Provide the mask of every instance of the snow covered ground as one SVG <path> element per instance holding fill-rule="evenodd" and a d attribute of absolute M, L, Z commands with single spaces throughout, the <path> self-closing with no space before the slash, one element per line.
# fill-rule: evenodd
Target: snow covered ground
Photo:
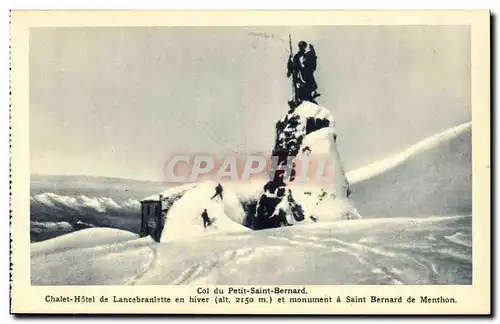
<path fill-rule="evenodd" d="M 110 235 L 120 239 L 115 243 L 107 242 L 101 246 L 94 242 L 93 229 L 81 230 L 79 236 L 59 243 L 56 250 L 48 246 L 46 253 L 41 253 L 39 248 L 32 258 L 32 284 L 37 285 L 112 285 L 133 284 L 137 285 L 158 284 L 470 284 L 472 279 L 471 262 L 471 216 L 458 216 L 453 217 L 432 217 L 424 219 L 395 218 L 391 219 L 375 219 L 314 224 L 243 233 L 217 234 L 176 240 L 157 244 L 149 238 L 122 240 L 122 235 L 114 235 L 112 230 L 108 230 Z M 75 247 L 76 241 L 81 246 Z M 77 234 L 65 235 L 71 237 Z"/>
<path fill-rule="evenodd" d="M 380 161 L 375 162 L 361 168 L 348 172 L 347 177 L 351 183 L 355 183 L 363 181 L 390 170 L 401 165 L 410 158 L 422 153 L 424 153 L 432 148 L 449 144 L 453 139 L 462 134 L 470 133 L 472 126 L 472 122 L 468 122 L 448 129 L 444 131 L 424 139 L 423 140 L 400 152 Z"/>
<path fill-rule="evenodd" d="M 218 196 L 212 199 L 216 183 L 208 181 L 196 185 L 189 190 L 177 201 L 172 206 L 167 215 L 165 225 L 162 234 L 161 241 L 165 242 L 185 237 L 218 233 L 222 232 L 245 231 L 249 229 L 241 225 L 245 217 L 245 213 L 241 204 L 235 193 L 228 188 L 223 193 L 223 201 Z M 204 229 L 201 215 L 205 208 L 213 224 Z"/>
<path fill-rule="evenodd" d="M 347 173 L 348 178 L 353 184 L 353 198 L 365 220 L 322 222 L 258 231 L 250 231 L 239 225 L 242 208 L 237 202 L 244 197 L 252 197 L 260 186 L 255 184 L 240 192 L 238 185 L 228 186 L 224 192 L 228 202 L 210 201 L 214 185 L 210 184 L 191 189 L 172 207 L 164 234 L 170 238 L 158 243 L 122 230 L 97 228 L 82 230 L 42 242 L 32 244 L 31 269 L 33 285 L 152 284 L 472 284 L 472 228 L 471 201 L 467 195 L 471 190 L 470 171 L 470 124 L 464 124 L 419 143 L 400 154 L 356 172 Z M 219 230 L 205 232 L 201 227 L 196 235 L 182 227 L 187 222 L 190 228 L 202 225 L 198 211 L 201 203 L 214 215 L 222 215 Z M 204 199 L 195 205 L 189 201 Z"/>
<path fill-rule="evenodd" d="M 426 217 L 430 215 L 452 215 L 461 214 L 466 215 L 472 213 L 472 157 L 471 124 L 467 123 L 453 128 L 424 140 L 402 152 L 380 162 L 364 168 L 359 171 L 349 172 L 348 177 L 352 183 L 352 198 L 355 202 L 358 209 L 364 218 L 383 217 L 397 217 L 401 215 L 406 215 L 412 217 Z M 362 174 L 362 180 L 358 177 Z"/>

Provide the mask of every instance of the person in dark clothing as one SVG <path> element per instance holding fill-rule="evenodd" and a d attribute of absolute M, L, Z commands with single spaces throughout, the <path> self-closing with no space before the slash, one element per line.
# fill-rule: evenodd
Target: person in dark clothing
<path fill-rule="evenodd" d="M 216 186 L 215 191 L 215 193 L 213 197 L 210 199 L 214 199 L 218 194 L 220 197 L 222 201 L 223 198 L 223 194 L 222 196 L 223 188 L 220 183 Z"/>
<path fill-rule="evenodd" d="M 212 225 L 211 224 L 210 218 L 208 216 L 207 209 L 204 209 L 204 211 L 201 215 L 203 219 L 203 224 L 205 228 L 208 226 Z"/>
<path fill-rule="evenodd" d="M 314 77 L 314 72 L 316 71 L 317 63 L 317 56 L 313 45 L 309 44 L 309 50 L 306 52 L 307 43 L 303 41 L 298 43 L 299 51 L 294 56 L 290 55 L 287 67 L 287 77 L 292 76 L 295 94 L 294 103 L 297 104 L 303 101 L 310 101 L 316 103 L 314 99 L 320 95 L 317 90 L 317 84 Z"/>

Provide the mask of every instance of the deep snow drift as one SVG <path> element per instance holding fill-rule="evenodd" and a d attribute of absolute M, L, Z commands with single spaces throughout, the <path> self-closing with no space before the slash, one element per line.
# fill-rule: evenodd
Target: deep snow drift
<path fill-rule="evenodd" d="M 380 217 L 396 217 L 403 215 L 414 217 L 425 217 L 431 215 L 441 215 L 472 214 L 472 158 L 471 123 L 466 123 L 428 138 L 392 157 L 348 174 L 352 180 L 352 197 L 358 208 L 365 218 Z"/>
<path fill-rule="evenodd" d="M 276 136 L 272 156 L 278 158 L 278 167 L 287 167 L 289 172 L 282 170 L 271 172 L 270 181 L 264 185 L 262 194 L 259 198 L 251 228 L 258 229 L 271 228 L 290 225 L 299 222 L 312 222 L 362 218 L 349 200 L 349 188 L 336 143 L 335 121 L 330 111 L 314 103 L 304 101 L 297 107 L 293 108 L 281 119 L 276 123 Z M 330 175 L 330 180 L 321 182 L 320 176 Z M 296 157 L 298 162 L 290 164 L 289 157 Z M 309 163 L 300 163 L 304 157 L 310 158 Z M 304 188 L 308 186 L 307 193 L 310 199 L 304 195 Z M 297 182 L 300 190 L 293 190 Z M 305 183 L 311 184 L 309 186 L 299 185 Z"/>
<path fill-rule="evenodd" d="M 53 239 L 31 244 L 31 252 L 33 257 L 39 254 L 58 253 L 73 249 L 78 249 L 96 247 L 109 244 L 115 244 L 124 241 L 132 240 L 138 238 L 138 235 L 127 231 L 107 228 L 94 228 L 90 229 L 79 230 L 71 235 L 64 235 Z"/>
<path fill-rule="evenodd" d="M 110 285 L 133 284 L 137 285 L 180 284 L 470 284 L 472 279 L 471 238 L 471 216 L 455 217 L 434 217 L 416 220 L 404 218 L 363 220 L 295 226 L 243 233 L 223 234 L 175 240 L 165 243 L 155 243 L 149 238 L 133 239 L 91 248 L 94 229 L 80 231 L 80 237 L 74 237 L 77 233 L 66 235 L 69 239 L 58 244 L 59 252 L 49 248 L 46 253 L 38 253 L 32 256 L 32 284 L 37 285 Z"/>
<path fill-rule="evenodd" d="M 397 167 L 405 163 L 409 159 L 416 156 L 420 156 L 427 151 L 444 146 L 451 147 L 446 151 L 441 152 L 441 155 L 448 156 L 453 156 L 454 152 L 450 152 L 456 143 L 450 142 L 456 137 L 470 132 L 472 128 L 472 122 L 466 122 L 466 123 L 452 127 L 441 132 L 424 139 L 417 143 L 400 152 L 380 161 L 375 162 L 347 173 L 350 183 L 356 183 L 371 178 Z M 472 149 L 469 146 L 469 151 Z M 470 140 L 468 144 L 471 144 Z"/>
<path fill-rule="evenodd" d="M 223 195 L 224 199 L 222 200 L 218 197 L 211 199 L 214 194 L 214 190 L 216 183 L 209 181 L 193 185 L 184 186 L 186 190 L 182 197 L 175 201 L 166 214 L 165 226 L 161 238 L 162 242 L 173 240 L 178 238 L 208 234 L 213 234 L 219 232 L 244 231 L 249 229 L 242 225 L 245 217 L 245 213 L 241 204 L 235 193 L 228 188 L 224 190 Z M 201 215 L 205 208 L 210 218 L 213 222 L 213 224 L 204 229 Z M 165 198 L 171 195 L 173 190 L 162 193 Z"/>

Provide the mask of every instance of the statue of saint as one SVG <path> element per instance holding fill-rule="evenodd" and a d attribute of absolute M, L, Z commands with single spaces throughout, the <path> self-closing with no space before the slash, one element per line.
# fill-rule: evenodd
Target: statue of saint
<path fill-rule="evenodd" d="M 287 73 L 287 77 L 292 76 L 295 97 L 294 100 L 297 105 L 304 101 L 308 101 L 316 103 L 315 99 L 320 95 L 317 90 L 317 85 L 314 76 L 317 64 L 317 58 L 314 46 L 301 40 L 298 44 L 299 51 L 294 55 L 290 54 L 287 66 L 288 69 Z"/>

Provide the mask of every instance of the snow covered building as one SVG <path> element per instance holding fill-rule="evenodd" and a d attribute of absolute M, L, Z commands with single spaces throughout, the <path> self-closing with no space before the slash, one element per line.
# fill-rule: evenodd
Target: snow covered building
<path fill-rule="evenodd" d="M 143 237 L 150 235 L 155 241 L 159 242 L 161 238 L 161 234 L 163 230 L 164 224 L 164 217 L 162 207 L 162 197 L 160 194 L 158 200 L 149 198 L 141 201 L 141 227 L 140 236 Z"/>

